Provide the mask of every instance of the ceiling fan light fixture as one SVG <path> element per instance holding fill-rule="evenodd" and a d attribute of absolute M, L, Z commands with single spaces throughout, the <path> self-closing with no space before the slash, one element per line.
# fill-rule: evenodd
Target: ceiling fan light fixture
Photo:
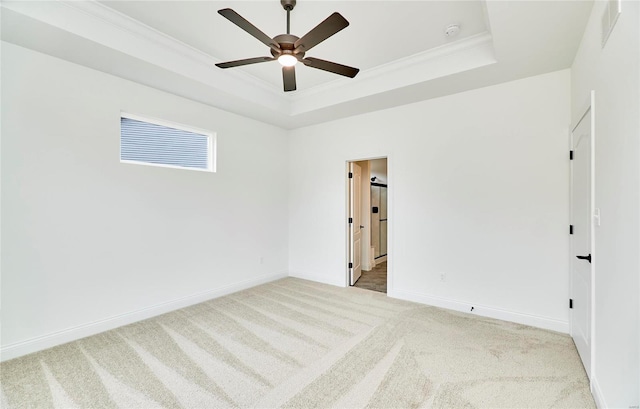
<path fill-rule="evenodd" d="M 287 32 L 276 36 L 272 38 L 268 36 L 232 9 L 228 8 L 217 10 L 219 14 L 270 48 L 271 57 L 258 57 L 232 61 L 216 63 L 217 67 L 224 69 L 278 60 L 282 67 L 284 92 L 296 91 L 295 66 L 299 61 L 308 67 L 329 72 L 351 78 L 355 77 L 360 69 L 316 58 L 305 57 L 306 52 L 348 26 L 349 22 L 338 12 L 334 12 L 305 35 L 301 37 L 290 34 L 290 13 L 298 0 L 280 0 L 287 13 Z"/>
<path fill-rule="evenodd" d="M 298 61 L 298 60 L 294 55 L 290 54 L 283 54 L 278 57 L 278 61 L 282 66 L 286 67 L 290 67 L 295 66 Z"/>

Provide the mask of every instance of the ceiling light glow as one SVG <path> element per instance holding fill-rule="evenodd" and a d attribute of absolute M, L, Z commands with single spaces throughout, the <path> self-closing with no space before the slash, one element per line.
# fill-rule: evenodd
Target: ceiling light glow
<path fill-rule="evenodd" d="M 290 67 L 295 66 L 298 61 L 296 57 L 290 54 L 283 54 L 278 57 L 278 61 L 282 66 L 286 67 Z"/>

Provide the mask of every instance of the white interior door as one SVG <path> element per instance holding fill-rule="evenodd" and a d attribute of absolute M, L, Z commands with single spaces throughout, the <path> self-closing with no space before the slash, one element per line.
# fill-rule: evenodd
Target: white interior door
<path fill-rule="evenodd" d="M 349 180 L 350 204 L 349 216 L 350 220 L 349 228 L 350 234 L 350 284 L 353 285 L 360 278 L 362 269 L 362 240 L 361 205 L 361 184 L 362 176 L 361 167 L 354 163 L 350 163 L 350 169 L 351 177 Z"/>
<path fill-rule="evenodd" d="M 591 369 L 591 353 L 592 341 L 591 337 L 592 313 L 592 266 L 591 262 L 592 246 L 591 238 L 593 206 L 592 201 L 592 157 L 591 153 L 592 147 L 592 112 L 590 108 L 589 110 L 574 129 L 572 137 L 573 143 L 572 180 L 571 186 L 572 202 L 572 220 L 573 232 L 572 236 L 571 279 L 571 333 L 589 378 Z"/>

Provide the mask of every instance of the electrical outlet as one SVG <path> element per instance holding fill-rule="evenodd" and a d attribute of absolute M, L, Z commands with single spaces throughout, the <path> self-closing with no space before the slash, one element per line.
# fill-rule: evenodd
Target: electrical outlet
<path fill-rule="evenodd" d="M 446 274 L 445 272 L 441 272 L 439 273 L 440 277 L 440 281 L 442 282 L 445 282 L 446 280 Z"/>
<path fill-rule="evenodd" d="M 260 265 L 264 264 L 264 257 L 261 256 L 259 259 L 259 264 L 262 264 Z"/>

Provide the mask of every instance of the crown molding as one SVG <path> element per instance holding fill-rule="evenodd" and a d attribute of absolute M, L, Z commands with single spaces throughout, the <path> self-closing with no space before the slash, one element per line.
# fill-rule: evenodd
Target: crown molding
<path fill-rule="evenodd" d="M 368 79 L 397 72 L 414 65 L 431 64 L 437 60 L 453 54 L 465 52 L 469 50 L 478 49 L 492 44 L 492 36 L 487 32 L 483 32 L 472 36 L 434 48 L 381 65 L 365 72 Z"/>
<path fill-rule="evenodd" d="M 491 64 L 496 62 L 491 33 L 486 32 L 431 49 L 375 67 L 362 70 L 356 78 L 350 79 L 337 76 L 335 80 L 307 89 L 287 94 L 265 81 L 240 70 L 219 70 L 213 65 L 221 60 L 208 54 L 105 5 L 95 0 L 57 0 L 41 2 L 34 2 L 27 0 L 11 0 L 0 3 L 3 7 L 76 35 L 202 84 L 212 96 L 211 103 L 225 110 L 229 96 L 236 98 L 244 107 L 236 112 L 250 117 L 256 109 L 284 118 L 293 118 L 345 103 L 364 104 L 366 97 L 382 94 L 391 90 L 425 82 Z"/>
<path fill-rule="evenodd" d="M 487 31 L 479 34 L 431 49 L 369 69 L 362 71 L 358 77 L 349 80 L 342 78 L 299 92 L 293 98 L 293 116 L 351 100 L 385 92 L 389 90 L 423 82 L 491 64 L 497 63 L 493 46 L 493 38 Z"/>
<path fill-rule="evenodd" d="M 154 42 L 195 61 L 208 65 L 214 64 L 218 62 L 215 58 L 181 41 L 167 35 L 143 23 L 105 5 L 96 1 L 91 0 L 79 1 L 57 0 L 66 6 L 82 12 L 88 16 L 94 18 L 99 19 L 117 28 Z"/>
<path fill-rule="evenodd" d="M 269 83 L 239 70 L 222 72 L 214 66 L 219 60 L 191 46 L 142 23 L 95 0 L 72 1 L 58 0 L 43 2 L 32 2 L 28 0 L 13 0 L 0 3 L 3 7 L 82 37 L 197 81 L 223 92 L 243 98 L 250 102 L 283 112 L 290 112 L 290 101 Z"/>
<path fill-rule="evenodd" d="M 483 32 L 454 42 L 430 49 L 383 64 L 363 71 L 360 75 L 356 77 L 357 80 L 378 78 L 385 75 L 394 74 L 408 67 L 423 64 L 431 64 L 439 59 L 452 54 L 458 53 L 492 44 L 492 36 L 487 32 Z M 303 91 L 298 91 L 293 100 L 304 98 L 313 94 L 321 93 L 328 89 L 336 89 L 345 85 L 339 78 L 335 80 Z"/>

